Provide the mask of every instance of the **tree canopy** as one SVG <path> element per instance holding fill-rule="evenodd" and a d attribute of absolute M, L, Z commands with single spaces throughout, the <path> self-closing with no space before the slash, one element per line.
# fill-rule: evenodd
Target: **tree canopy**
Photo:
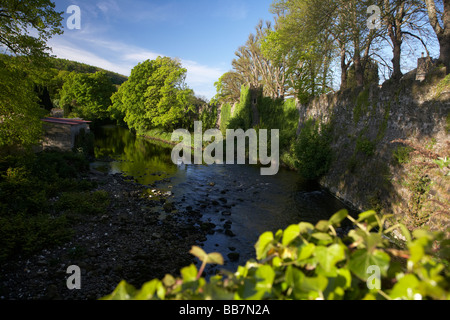
<path fill-rule="evenodd" d="M 139 132 L 148 130 L 158 127 L 169 131 L 183 127 L 189 126 L 187 114 L 191 112 L 195 112 L 195 108 L 192 103 L 193 91 L 187 87 L 185 83 L 186 71 L 177 60 L 166 57 L 158 57 L 157 59 L 144 61 L 136 66 L 132 71 L 128 81 L 123 84 L 118 91 L 112 98 L 113 104 L 109 111 L 116 114 L 124 113 L 124 120 L 130 128 L 134 129 Z"/>
<path fill-rule="evenodd" d="M 0 48 L 5 48 L 7 53 L 16 57 L 14 59 L 4 55 L 0 56 L 0 106 L 0 148 L 18 145 L 26 147 L 35 144 L 40 140 L 42 126 L 40 120 L 43 112 L 40 107 L 35 88 L 35 82 L 44 75 L 39 71 L 49 54 L 46 42 L 54 35 L 62 33 L 62 12 L 55 11 L 55 4 L 48 0 L 35 0 L 25 1 L 3 0 L 0 3 Z"/>
<path fill-rule="evenodd" d="M 7 0 L 2 0 L 0 4 L 0 43 L 4 46 L 12 53 L 16 55 L 22 55 L 36 57 L 48 56 L 48 52 L 49 48 L 46 43 L 52 36 L 63 33 L 61 21 L 63 20 L 62 13 L 55 11 L 55 4 L 49 0 L 29 0 L 25 1 Z M 38 34 L 34 36 L 31 34 L 32 30 Z"/>
<path fill-rule="evenodd" d="M 60 104 L 65 110 L 67 115 L 71 114 L 75 116 L 83 118 L 87 120 L 103 120 L 109 117 L 108 108 L 111 103 L 111 96 L 116 91 L 116 87 L 112 83 L 105 72 L 97 72 L 93 74 L 78 74 L 73 72 L 66 77 L 65 82 L 60 93 Z"/>

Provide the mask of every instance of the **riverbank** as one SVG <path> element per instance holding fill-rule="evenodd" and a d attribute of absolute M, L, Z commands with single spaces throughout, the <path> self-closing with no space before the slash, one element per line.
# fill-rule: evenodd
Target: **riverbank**
<path fill-rule="evenodd" d="M 108 175 L 92 170 L 85 179 L 99 184 L 95 191 L 106 191 L 110 199 L 106 215 L 86 216 L 72 227 L 74 232 L 71 240 L 61 245 L 48 248 L 32 256 L 21 256 L 8 260 L 0 266 L 0 299 L 12 300 L 67 299 L 87 300 L 100 298 L 110 293 L 122 279 L 138 287 L 150 279 L 164 277 L 166 273 L 177 274 L 181 268 L 196 262 L 194 257 L 189 254 L 191 247 L 199 244 L 206 239 L 207 228 L 202 228 L 198 225 L 201 215 L 199 211 L 179 212 L 171 202 L 171 192 L 160 192 L 156 187 L 148 194 L 148 187 L 140 185 L 119 174 Z M 67 268 L 72 265 L 78 265 L 81 270 L 81 290 L 68 290 L 66 284 L 68 277 Z"/>
<path fill-rule="evenodd" d="M 171 133 L 164 132 L 156 129 L 154 130 L 148 131 L 144 133 L 137 133 L 137 135 L 146 139 L 153 141 L 159 142 L 166 145 L 170 147 L 176 146 L 179 142 L 175 142 L 171 140 Z M 295 166 L 295 160 L 292 154 L 293 152 L 292 150 L 288 151 L 281 152 L 280 159 L 280 166 L 291 171 L 299 172 Z M 192 149 L 194 149 L 193 142 L 192 143 Z M 226 150 L 226 148 L 223 149 Z"/>

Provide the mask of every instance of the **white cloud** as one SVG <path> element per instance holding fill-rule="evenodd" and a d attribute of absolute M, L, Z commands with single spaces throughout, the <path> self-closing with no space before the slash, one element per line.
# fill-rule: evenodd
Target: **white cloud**
<path fill-rule="evenodd" d="M 136 52 L 126 53 L 126 54 L 122 56 L 123 60 L 137 63 L 142 62 L 148 60 L 154 60 L 159 56 L 163 56 L 163 55 L 148 51 L 144 51 L 140 52 Z"/>
<path fill-rule="evenodd" d="M 183 67 L 187 69 L 187 81 L 192 84 L 199 85 L 204 85 L 216 82 L 219 78 L 224 72 L 224 71 L 218 68 L 211 67 L 200 64 L 194 61 L 186 60 L 181 60 Z"/>
<path fill-rule="evenodd" d="M 115 0 L 104 0 L 99 2 L 98 2 L 96 6 L 102 13 L 106 15 L 107 14 L 111 11 L 119 12 L 121 10 Z"/>
<path fill-rule="evenodd" d="M 106 70 L 115 72 L 124 75 L 129 75 L 132 67 L 131 65 L 121 64 L 116 63 L 100 57 L 97 55 L 89 51 L 77 48 L 69 44 L 54 44 L 50 42 L 52 49 L 53 54 L 59 58 L 66 59 L 79 62 L 84 63 L 98 67 Z"/>

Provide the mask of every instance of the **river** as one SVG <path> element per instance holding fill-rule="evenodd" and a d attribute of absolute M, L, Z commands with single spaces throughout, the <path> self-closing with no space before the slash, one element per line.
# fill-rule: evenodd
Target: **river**
<path fill-rule="evenodd" d="M 315 224 L 320 220 L 327 219 L 336 212 L 344 208 L 353 211 L 317 184 L 304 181 L 297 173 L 281 168 L 276 176 L 260 176 L 260 167 L 248 165 L 174 165 L 171 160 L 172 147 L 136 136 L 126 129 L 115 126 L 105 126 L 95 130 L 95 153 L 97 159 L 107 159 L 107 161 L 99 160 L 91 164 L 95 169 L 113 174 L 122 173 L 141 184 L 149 186 L 149 196 L 155 188 L 172 194 L 171 201 L 179 211 L 188 210 L 199 210 L 203 216 L 199 224 L 207 222 L 216 225 L 203 243 L 204 250 L 208 252 L 219 252 L 225 257 L 226 263 L 224 268 L 232 271 L 249 259 L 255 256 L 254 246 L 260 234 L 266 231 L 275 231 L 303 221 Z M 215 272 L 212 267 L 208 272 Z"/>

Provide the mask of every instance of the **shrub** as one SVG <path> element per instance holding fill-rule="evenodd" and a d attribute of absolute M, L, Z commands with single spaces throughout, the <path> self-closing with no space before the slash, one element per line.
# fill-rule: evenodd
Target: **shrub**
<path fill-rule="evenodd" d="M 29 254 L 65 240 L 70 236 L 71 232 L 65 214 L 52 215 L 53 202 L 49 200 L 63 192 L 79 192 L 92 189 L 96 184 L 89 181 L 79 179 L 80 175 L 88 169 L 88 164 L 85 158 L 79 154 L 51 152 L 43 152 L 38 154 L 27 155 L 20 157 L 8 157 L 0 160 L 0 259 L 5 259 L 14 254 Z M 91 206 L 99 205 L 103 199 L 99 194 L 89 199 Z M 80 201 L 74 201 L 71 207 L 76 208 L 80 206 Z M 85 202 L 81 202 L 84 207 Z"/>
<path fill-rule="evenodd" d="M 226 103 L 226 104 L 222 106 L 221 110 L 221 114 L 220 129 L 223 135 L 225 135 L 231 118 L 231 108 L 230 104 Z"/>
<path fill-rule="evenodd" d="M 251 98 L 250 90 L 247 86 L 242 86 L 241 93 L 240 101 L 235 110 L 228 124 L 227 128 L 232 129 L 243 129 L 244 131 L 251 128 L 252 124 Z"/>
<path fill-rule="evenodd" d="M 0 261 L 10 257 L 15 254 L 31 254 L 49 246 L 61 243 L 69 239 L 72 233 L 68 226 L 65 216 L 53 217 L 47 214 L 42 214 L 34 216 L 19 214 L 7 216 L 0 216 Z"/>
<path fill-rule="evenodd" d="M 299 121 L 299 113 L 294 99 L 285 100 L 279 99 L 274 99 L 267 97 L 263 97 L 258 100 L 258 109 L 261 121 L 260 128 L 265 129 L 280 129 L 280 150 L 289 150 L 292 143 L 296 138 Z"/>
<path fill-rule="evenodd" d="M 313 120 L 309 120 L 305 122 L 296 142 L 295 149 L 295 155 L 297 160 L 296 165 L 299 170 L 300 175 L 305 178 L 310 180 L 314 180 L 318 179 L 328 172 L 331 165 L 332 160 L 331 137 L 330 133 L 331 129 L 329 125 L 322 125 L 321 128 L 319 123 Z"/>
<path fill-rule="evenodd" d="M 319 300 L 402 299 L 406 300 L 431 299 L 448 300 L 450 296 L 450 276 L 445 266 L 449 258 L 449 241 L 442 238 L 442 234 L 416 230 L 412 236 L 403 225 L 396 225 L 387 230 L 383 228 L 386 217 L 380 217 L 373 211 L 362 213 L 357 220 L 352 217 L 345 210 L 337 213 L 327 221 L 321 221 L 314 226 L 308 223 L 293 224 L 283 231 L 262 233 L 255 247 L 257 260 L 252 259 L 232 273 L 226 272 L 227 276 L 215 275 L 207 282 L 202 276 L 205 264 L 223 264 L 223 257 L 217 253 L 206 254 L 201 248 L 195 247 L 190 252 L 203 262 L 199 271 L 194 265 L 181 269 L 181 279 L 168 275 L 162 280 L 155 279 L 147 283 L 139 290 L 123 281 L 118 286 L 113 293 L 103 299 L 112 300 L 252 300 L 270 299 L 275 300 Z M 401 229 L 407 240 L 406 249 L 391 249 L 385 236 L 395 229 Z M 351 219 L 354 228 L 342 239 L 337 236 L 336 229 L 345 218 Z M 441 246 L 440 257 L 433 256 L 432 246 L 438 242 Z M 375 275 L 379 270 L 379 278 Z"/>
<path fill-rule="evenodd" d="M 94 192 L 69 192 L 63 193 L 59 199 L 55 204 L 55 211 L 62 211 L 67 214 L 71 218 L 77 218 L 84 215 L 97 215 L 104 214 L 109 204 L 109 194 L 105 191 L 98 191 Z"/>
<path fill-rule="evenodd" d="M 367 138 L 363 138 L 361 137 L 357 140 L 356 145 L 356 151 L 362 152 L 363 153 L 367 156 L 370 157 L 374 155 L 375 154 L 376 144 L 375 142 L 371 141 Z"/>
<path fill-rule="evenodd" d="M 397 164 L 401 165 L 404 164 L 409 163 L 411 159 L 411 152 L 415 151 L 414 150 L 412 147 L 408 146 L 400 146 L 393 152 L 393 156 Z"/>

